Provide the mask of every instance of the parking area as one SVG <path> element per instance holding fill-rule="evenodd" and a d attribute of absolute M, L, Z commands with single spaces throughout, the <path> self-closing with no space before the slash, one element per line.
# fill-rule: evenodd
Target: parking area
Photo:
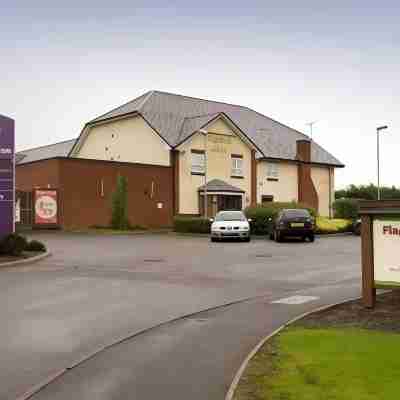
<path fill-rule="evenodd" d="M 348 293 L 357 293 L 360 279 L 360 238 L 351 236 L 317 239 L 315 243 L 290 242 L 277 243 L 266 240 L 254 240 L 250 243 L 210 243 L 208 238 L 180 236 L 168 234 L 114 236 L 58 233 L 43 233 L 34 235 L 46 242 L 54 256 L 34 265 L 0 270 L 0 313 L 2 317 L 2 328 L 0 332 L 0 350 L 2 365 L 0 372 L 0 399 L 14 399 L 51 375 L 73 364 L 105 346 L 126 337 L 179 317 L 236 301 L 261 298 L 268 303 L 297 293 L 311 291 L 322 299 L 325 292 L 329 301 Z M 114 384 L 99 392 L 90 392 L 86 381 L 85 391 L 73 394 L 74 384 L 70 383 L 66 390 L 48 394 L 49 398 L 86 398 L 123 398 L 125 391 L 118 397 L 112 390 L 118 391 L 116 377 L 105 377 L 103 371 L 101 376 L 94 377 L 94 381 L 111 379 Z M 158 348 L 144 352 L 143 348 L 136 354 L 132 354 L 138 368 L 157 362 Z M 228 381 L 241 357 L 236 355 L 228 368 L 224 360 L 220 360 Z M 276 321 L 282 321 L 293 314 L 292 310 L 285 315 L 285 307 L 279 306 L 283 314 L 276 314 Z M 112 376 L 119 369 L 111 364 L 107 370 Z M 243 325 L 252 323 L 245 316 L 242 305 Z M 249 345 L 258 339 L 255 335 L 250 338 Z M 142 386 L 141 396 L 147 394 Z M 143 386 L 145 379 L 138 382 Z"/>

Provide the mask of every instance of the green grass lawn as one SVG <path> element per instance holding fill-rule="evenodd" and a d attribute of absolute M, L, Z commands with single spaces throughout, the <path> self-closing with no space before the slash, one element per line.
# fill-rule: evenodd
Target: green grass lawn
<path fill-rule="evenodd" d="M 316 224 L 317 232 L 322 233 L 335 233 L 342 232 L 350 230 L 351 225 L 351 221 L 350 220 L 342 219 L 330 219 L 326 217 L 317 217 L 316 220 Z"/>
<path fill-rule="evenodd" d="M 250 363 L 240 383 L 234 400 L 376 400 L 381 399 L 390 400 L 399 398 L 400 378 L 400 335 L 386 332 L 358 329 L 312 329 L 293 327 L 284 331 L 270 343 L 266 344 Z"/>

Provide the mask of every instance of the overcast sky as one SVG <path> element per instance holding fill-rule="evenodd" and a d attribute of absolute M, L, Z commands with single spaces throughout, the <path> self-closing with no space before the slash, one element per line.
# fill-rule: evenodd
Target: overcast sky
<path fill-rule="evenodd" d="M 16 119 L 17 150 L 77 137 L 85 122 L 149 90 L 159 90 L 245 105 L 308 134 L 307 122 L 318 120 L 314 127 L 314 139 L 348 166 L 337 172 L 337 187 L 350 184 L 376 182 L 376 126 L 386 123 L 390 127 L 382 136 L 382 179 L 384 184 L 400 186 L 399 170 L 400 130 L 400 2 L 396 1 L 269 1 L 163 1 L 106 1 L 98 0 L 40 1 L 0 0 L 0 113 Z"/>

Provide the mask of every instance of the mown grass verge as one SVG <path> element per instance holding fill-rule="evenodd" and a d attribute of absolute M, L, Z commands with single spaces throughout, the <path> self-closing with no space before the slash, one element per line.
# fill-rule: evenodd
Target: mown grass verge
<path fill-rule="evenodd" d="M 400 377 L 400 301 L 400 291 L 396 290 L 378 295 L 375 310 L 365 309 L 360 299 L 312 314 L 298 321 L 267 342 L 249 363 L 235 393 L 234 400 L 370 400 L 397 399 Z"/>
<path fill-rule="evenodd" d="M 312 329 L 296 327 L 283 331 L 272 343 L 268 343 L 253 359 L 236 393 L 235 400 L 346 400 L 353 399 L 366 400 L 397 399 L 400 376 L 400 336 L 395 333 L 357 329 Z"/>

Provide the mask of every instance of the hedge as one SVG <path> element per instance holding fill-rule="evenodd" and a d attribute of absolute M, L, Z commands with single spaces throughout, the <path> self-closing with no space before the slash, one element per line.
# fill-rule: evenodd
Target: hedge
<path fill-rule="evenodd" d="M 211 224 L 210 220 L 202 217 L 181 217 L 179 216 L 174 218 L 174 231 L 184 233 L 210 233 L 211 228 Z"/>
<path fill-rule="evenodd" d="M 359 201 L 354 199 L 339 199 L 334 202 L 333 205 L 334 214 L 335 218 L 344 219 L 354 220 L 358 218 L 359 214 Z"/>
<path fill-rule="evenodd" d="M 272 230 L 273 221 L 279 212 L 283 209 L 307 209 L 313 217 L 317 217 L 317 213 L 315 209 L 306 206 L 300 203 L 294 202 L 273 202 L 265 204 L 246 208 L 245 213 L 247 218 L 251 219 L 251 233 L 257 235 L 268 235 Z"/>
<path fill-rule="evenodd" d="M 315 232 L 318 234 L 332 234 L 344 232 L 352 232 L 352 221 L 347 219 L 331 219 L 324 217 L 317 217 L 316 222 L 316 228 Z"/>

